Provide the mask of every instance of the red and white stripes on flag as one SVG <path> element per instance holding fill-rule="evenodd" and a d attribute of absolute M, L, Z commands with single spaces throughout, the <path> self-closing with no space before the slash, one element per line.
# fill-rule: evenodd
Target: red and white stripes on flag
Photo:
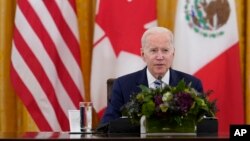
<path fill-rule="evenodd" d="M 108 78 L 115 78 L 122 75 L 142 69 L 145 65 L 140 55 L 141 41 L 141 37 L 144 31 L 148 28 L 156 25 L 156 0 L 147 0 L 143 1 L 139 0 L 98 0 L 96 8 L 96 16 L 94 36 L 94 43 L 92 59 L 91 86 L 91 98 L 93 102 L 95 110 L 98 112 L 99 117 L 101 117 L 107 105 L 107 89 L 106 82 Z"/>
<path fill-rule="evenodd" d="M 69 131 L 68 112 L 69 109 L 78 109 L 79 102 L 83 100 L 83 96 L 84 92 L 80 58 L 79 38 L 77 20 L 75 0 L 18 0 L 17 3 L 15 19 L 15 27 L 13 37 L 13 41 L 11 61 L 11 79 L 17 94 L 21 99 L 41 131 Z"/>

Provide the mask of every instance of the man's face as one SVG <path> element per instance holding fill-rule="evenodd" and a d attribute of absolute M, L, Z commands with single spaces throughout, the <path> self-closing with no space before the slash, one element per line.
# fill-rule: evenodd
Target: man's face
<path fill-rule="evenodd" d="M 173 61 L 174 54 L 174 50 L 173 46 L 170 45 L 169 36 L 165 33 L 158 33 L 156 34 L 152 34 L 147 37 L 147 42 L 145 46 L 142 50 L 142 55 L 143 59 L 146 63 L 149 70 L 154 77 L 157 78 L 160 76 L 163 77 L 167 71 L 171 66 Z"/>

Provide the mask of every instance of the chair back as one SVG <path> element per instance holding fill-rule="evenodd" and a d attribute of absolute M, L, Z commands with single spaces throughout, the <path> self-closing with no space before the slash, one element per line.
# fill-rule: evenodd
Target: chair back
<path fill-rule="evenodd" d="M 110 102 L 112 93 L 113 84 L 115 80 L 115 78 L 109 78 L 107 81 L 107 106 L 109 102 Z"/>

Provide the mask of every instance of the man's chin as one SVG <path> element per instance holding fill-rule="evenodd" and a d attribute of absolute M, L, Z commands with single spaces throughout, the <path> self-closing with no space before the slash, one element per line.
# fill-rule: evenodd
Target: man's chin
<path fill-rule="evenodd" d="M 164 74 L 166 72 L 166 68 L 161 67 L 157 67 L 157 69 L 155 69 L 155 72 L 157 72 L 157 74 Z"/>
<path fill-rule="evenodd" d="M 159 78 L 159 76 L 163 77 L 164 76 L 166 72 L 158 72 L 156 73 Z"/>

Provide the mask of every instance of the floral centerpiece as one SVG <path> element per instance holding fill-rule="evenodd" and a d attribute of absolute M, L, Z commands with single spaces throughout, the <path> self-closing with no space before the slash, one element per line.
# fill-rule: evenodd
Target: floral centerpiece
<path fill-rule="evenodd" d="M 209 91 L 205 93 L 201 93 L 197 91 L 191 87 L 191 83 L 187 85 L 182 79 L 175 88 L 168 85 L 162 88 L 153 89 L 147 87 L 143 85 L 140 85 L 141 92 L 131 95 L 130 101 L 123 106 L 122 109 L 123 114 L 129 117 L 134 124 L 139 124 L 141 118 L 144 114 L 146 117 L 146 131 L 150 133 L 159 132 L 195 132 L 195 127 L 198 122 L 201 121 L 204 116 L 211 117 L 215 117 L 215 113 L 217 112 L 216 104 L 216 100 L 209 101 L 208 97 L 212 91 Z"/>

